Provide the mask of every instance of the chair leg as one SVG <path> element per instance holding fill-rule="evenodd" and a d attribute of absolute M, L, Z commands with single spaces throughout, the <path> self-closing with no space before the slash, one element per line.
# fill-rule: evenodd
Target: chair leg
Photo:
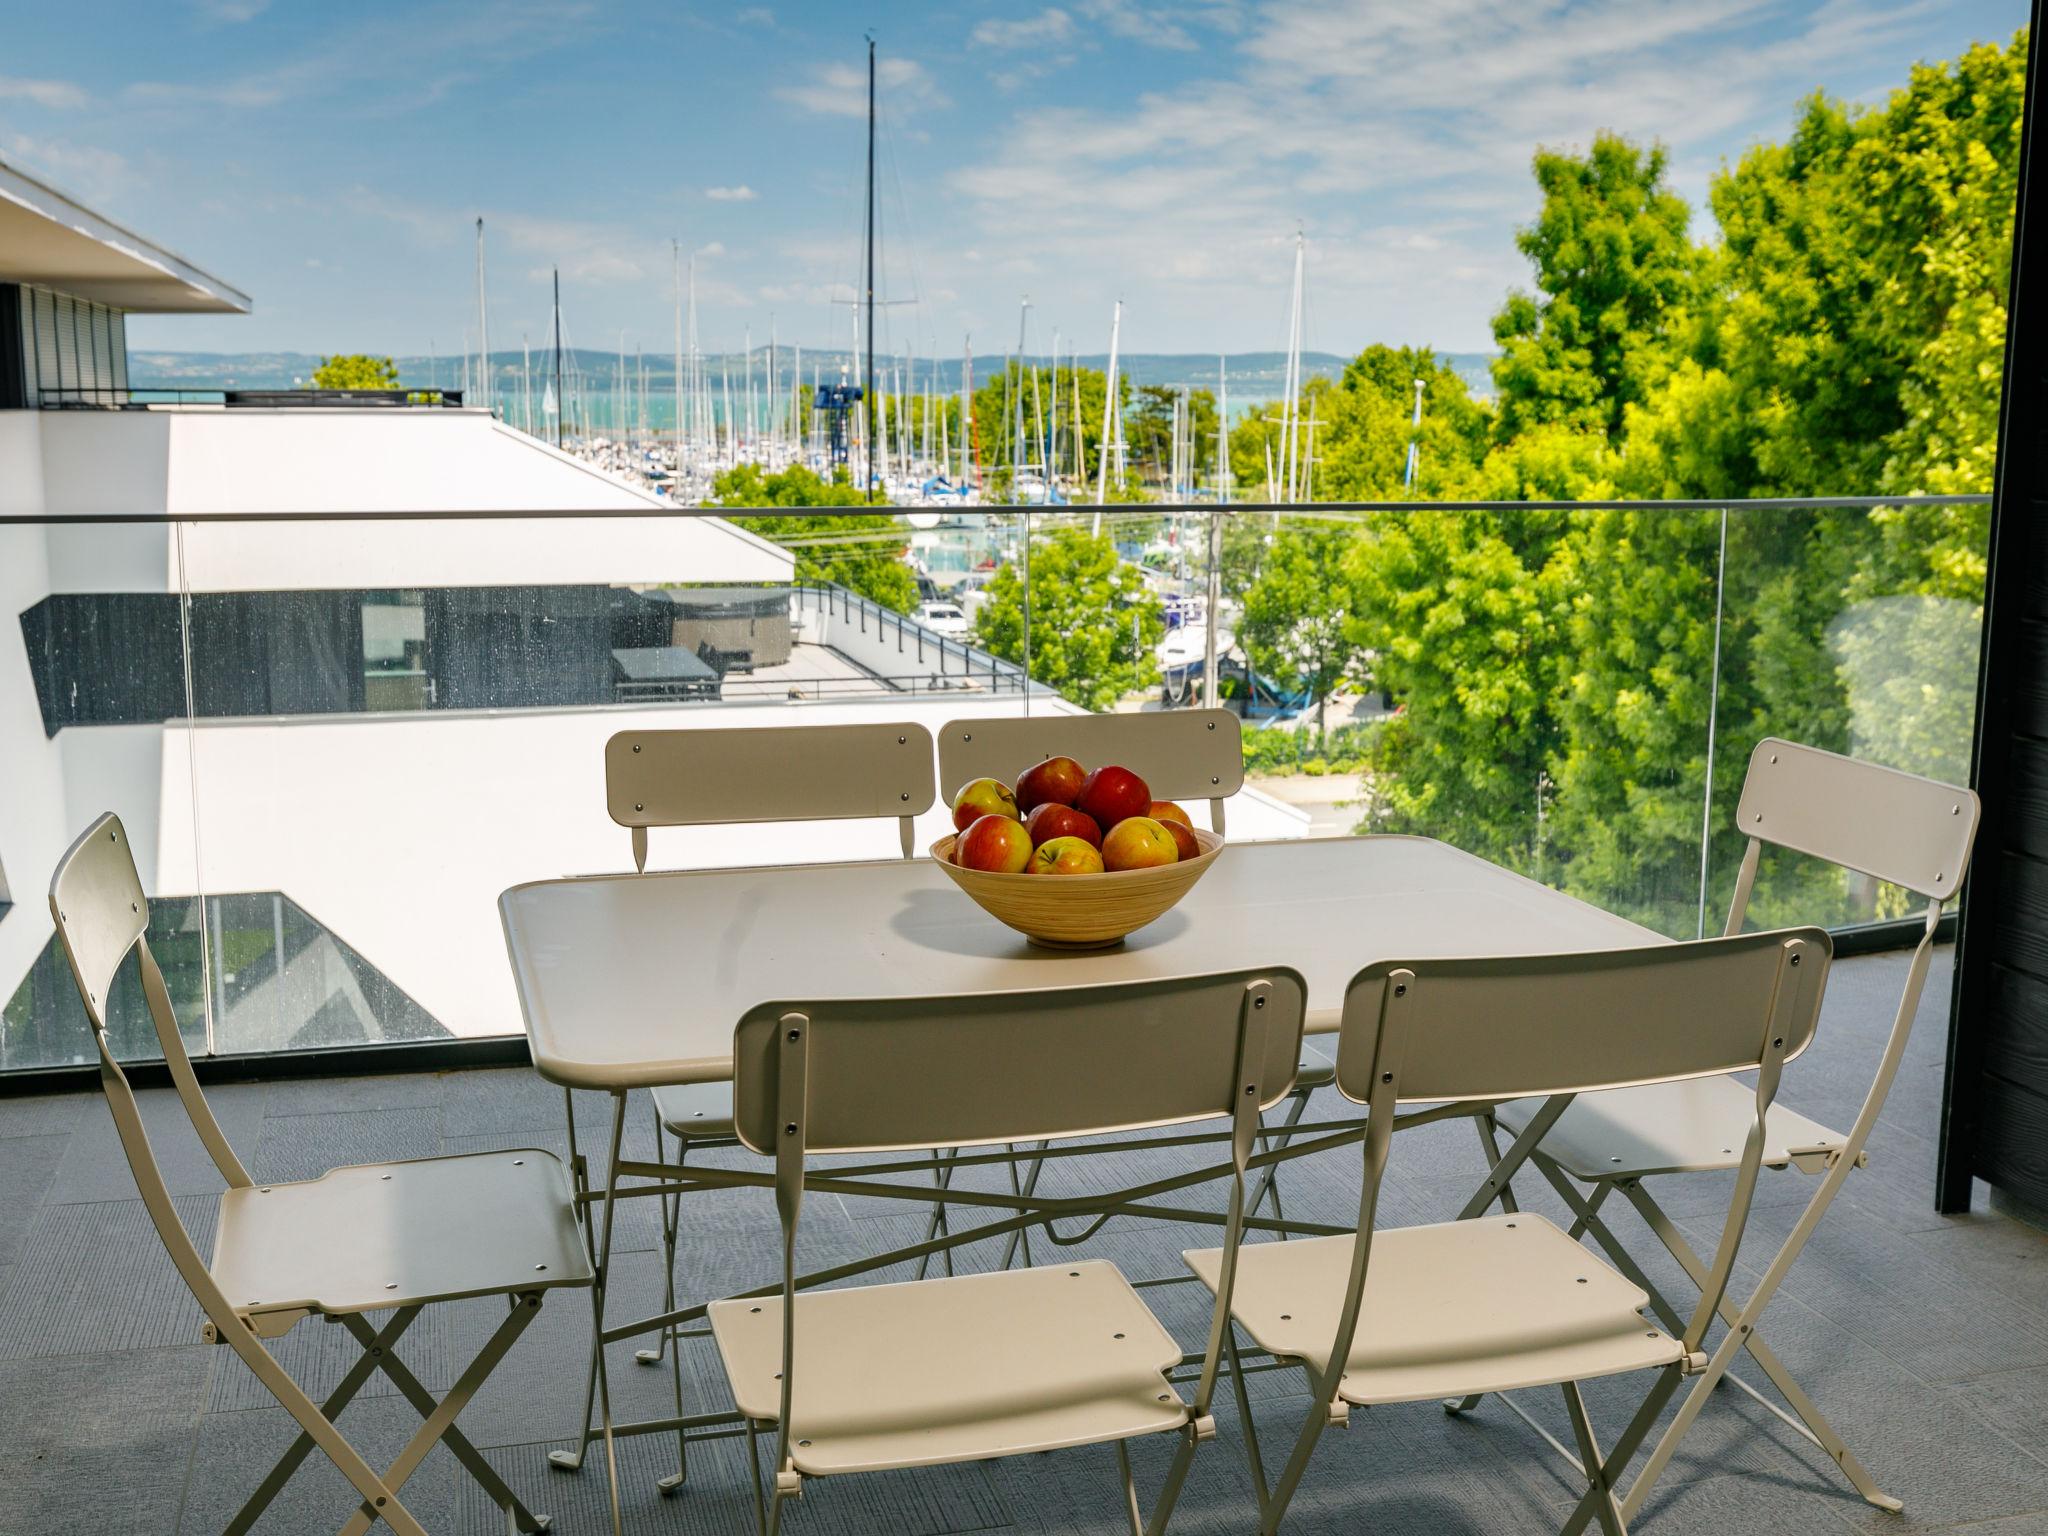
<path fill-rule="evenodd" d="M 664 1244 L 672 1270 L 676 1229 L 679 1219 L 680 1191 L 673 1194 L 664 1193 L 658 1197 L 662 1215 Z M 675 1333 L 671 1326 L 657 1334 L 657 1342 L 653 1348 L 636 1350 L 634 1359 L 645 1366 L 659 1364 Z M 658 1110 L 650 1104 L 650 1117 L 653 1127 L 656 1162 L 666 1162 L 665 1133 Z M 687 1142 L 678 1136 L 679 1150 L 686 1152 Z M 665 1310 L 674 1309 L 672 1301 Z"/>
<path fill-rule="evenodd" d="M 1599 1467 L 1599 1480 L 1589 1487 L 1560 1532 L 1560 1536 L 1576 1536 L 1597 1516 L 1606 1526 L 1607 1516 L 1602 1504 L 1615 1503 L 1614 1519 L 1624 1522 L 1636 1513 L 1626 1498 L 1617 1503 L 1612 1495 L 1621 1473 L 1632 1459 L 1676 1389 L 1681 1376 L 1681 1367 L 1675 1364 L 1665 1368 L 1609 1453 L 1602 1459 L 1595 1454 L 1588 1460 Z M 1586 1432 L 1590 1442 L 1590 1424 Z"/>
<path fill-rule="evenodd" d="M 744 1418 L 747 1446 L 749 1478 L 753 1493 L 758 1536 L 767 1536 L 767 1514 L 759 1463 L 757 1426 L 753 1418 Z"/>
<path fill-rule="evenodd" d="M 1743 1336 L 1743 1346 L 1788 1403 L 1814 1442 L 1834 1460 L 1861 1497 L 1875 1507 L 1894 1513 L 1902 1511 L 1903 1502 L 1881 1491 L 1873 1476 L 1849 1448 L 1775 1354 L 1769 1350 L 1753 1326 Z M 1707 1276 L 1707 1266 L 1638 1180 L 1620 1184 L 1621 1191 L 1693 1282 L 1701 1285 Z M 1719 1318 L 1732 1329 L 1738 1327 L 1741 1314 L 1724 1292 L 1719 1307 Z M 1717 1383 L 1726 1372 L 1710 1372 L 1709 1379 Z M 1748 1391 L 1747 1384 L 1731 1376 L 1727 1378 Z"/>
<path fill-rule="evenodd" d="M 1045 1163 L 1042 1157 L 1028 1159 L 1028 1172 L 1020 1178 L 1016 1144 L 1006 1144 L 1005 1150 L 1011 1154 L 1008 1163 L 1012 1195 L 1026 1199 L 1034 1193 Z M 1021 1227 L 1008 1234 L 999 1268 L 1006 1271 L 1010 1268 L 1021 1246 L 1024 1264 L 1028 1268 L 1032 1263 L 1028 1227 Z M 1040 1143 L 1041 1151 L 1046 1144 Z"/>
<path fill-rule="evenodd" d="M 1275 1207 L 1276 1219 L 1285 1219 L 1280 1207 L 1280 1193 L 1278 1185 L 1279 1164 L 1275 1163 L 1262 1169 L 1246 1203 L 1245 1216 L 1257 1216 L 1270 1191 Z M 1312 1090 L 1298 1090 L 1289 1096 L 1292 1101 L 1288 1112 L 1281 1124 L 1270 1133 L 1283 1149 L 1305 1113 Z M 1280 1235 L 1281 1240 L 1287 1240 L 1289 1234 L 1283 1231 Z"/>
<path fill-rule="evenodd" d="M 549 1517 L 532 1514 L 450 1417 L 440 1440 L 508 1517 L 508 1530 L 515 1533 L 546 1531 L 550 1525 Z M 431 1417 L 439 1406 L 431 1393 L 360 1316 L 345 1316 L 338 1320 L 365 1346 L 366 1353 L 423 1417 Z M 515 1296 L 511 1304 L 516 1312 L 525 1299 Z M 531 1303 L 535 1311 L 540 1304 L 540 1294 L 535 1292 Z"/>
<path fill-rule="evenodd" d="M 1583 1399 L 1576 1382 L 1566 1382 L 1561 1386 L 1591 1496 L 1595 1499 L 1595 1511 L 1606 1536 L 1627 1536 L 1625 1524 L 1615 1501 L 1608 1471 L 1595 1438 Z"/>
<path fill-rule="evenodd" d="M 1258 1507 L 1262 1516 L 1270 1498 L 1257 1432 L 1236 1339 L 1235 1322 L 1226 1325 L 1225 1343 L 1234 1396 L 1238 1407 Z"/>
<path fill-rule="evenodd" d="M 376 1370 L 379 1351 L 387 1353 L 422 1310 L 418 1305 L 396 1310 L 381 1332 L 371 1330 L 367 1322 L 357 1316 L 346 1319 L 361 1340 L 366 1333 L 365 1351 L 319 1408 L 321 1416 L 332 1423 Z M 315 1446 L 314 1437 L 303 1431 L 224 1529 L 223 1536 L 245 1536 Z"/>
<path fill-rule="evenodd" d="M 1473 1122 L 1490 1169 L 1498 1169 L 1502 1155 L 1497 1142 L 1497 1124 L 1491 1113 L 1475 1116 Z M 1460 1399 L 1445 1400 L 1442 1406 L 1446 1413 L 1454 1415 L 1472 1411 L 1486 1394 L 1473 1394 Z M 1497 1194 L 1504 1211 L 1510 1214 L 1519 1213 L 1519 1204 L 1513 1190 L 1511 1176 Z"/>
<path fill-rule="evenodd" d="M 1126 1514 L 1131 1536 L 1145 1536 L 1145 1529 L 1127 1449 L 1125 1442 L 1120 1439 L 1115 1442 L 1115 1450 L 1123 1487 Z"/>
<path fill-rule="evenodd" d="M 924 1242 L 930 1242 L 941 1235 L 951 1236 L 946 1203 L 942 1200 L 934 1203 L 927 1221 Z M 935 1148 L 931 1153 L 934 1186 L 942 1192 L 949 1187 L 952 1174 L 951 1159 L 955 1154 L 942 1155 Z M 944 1270 L 948 1278 L 954 1275 L 953 1254 L 951 1246 L 941 1251 Z M 922 1280 L 927 1276 L 931 1253 L 920 1256 L 915 1278 Z"/>
<path fill-rule="evenodd" d="M 437 1442 L 443 1441 L 452 1430 L 456 1418 L 514 1342 L 539 1312 L 541 1294 L 536 1291 L 517 1298 L 504 1322 L 431 1412 L 388 1470 L 384 1479 L 394 1494 L 400 1490 Z M 388 1518 L 383 1507 L 368 1500 L 342 1528 L 338 1536 L 363 1536 L 378 1519 Z M 532 1530 L 545 1529 L 545 1524 L 528 1515 Z"/>
<path fill-rule="evenodd" d="M 676 1214 L 667 1224 L 664 1240 L 665 1273 L 663 1312 L 675 1311 L 675 1270 L 680 1211 L 682 1195 L 679 1190 L 674 1197 Z M 663 1336 L 670 1352 L 675 1413 L 679 1421 L 684 1415 L 683 1370 L 679 1325 L 670 1324 Z M 664 1496 L 682 1486 L 687 1479 L 687 1430 L 679 1423 L 676 1430 L 678 1466 L 675 1472 L 658 1480 L 657 1485 Z M 689 1149 L 688 1140 L 678 1137 L 677 1165 L 680 1169 L 686 1163 Z"/>

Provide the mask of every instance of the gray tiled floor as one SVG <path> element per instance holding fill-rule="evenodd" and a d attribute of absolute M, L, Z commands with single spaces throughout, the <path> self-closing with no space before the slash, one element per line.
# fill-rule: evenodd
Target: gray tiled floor
<path fill-rule="evenodd" d="M 1665 1534 L 1949 1531 L 2048 1536 L 2048 1237 L 1986 1210 L 1944 1219 L 1930 1208 L 1949 959 L 1944 955 L 1867 1171 L 1855 1175 L 1767 1318 L 1771 1342 L 1908 1512 L 1886 1517 L 1851 1495 L 1827 1460 L 1737 1391 L 1722 1392 L 1682 1448 L 1638 1525 Z M 231 1354 L 198 1343 L 200 1317 L 156 1242 L 98 1098 L 90 1095 L 0 1102 L 0 1529 L 42 1532 L 218 1531 L 291 1437 L 291 1424 Z M 1359 1413 L 1350 1432 L 1326 1437 L 1287 1523 L 1289 1532 L 1498 1533 L 1553 1530 L 1577 1495 L 1569 1471 L 1519 1419 L 1492 1403 L 1457 1421 L 1428 1406 Z M 560 1095 L 522 1070 L 226 1086 L 212 1095 L 228 1132 L 259 1178 L 303 1177 L 336 1162 L 510 1145 L 563 1148 Z M 1122 1531 L 1111 1457 L 1079 1453 L 817 1484 L 790 1518 L 792 1532 L 1115 1534 Z M 574 1428 L 589 1314 L 579 1296 L 548 1306 L 461 1421 L 514 1485 L 564 1533 L 605 1530 L 602 1474 L 551 1472 L 544 1455 Z M 1819 1045 L 1787 1073 L 1785 1100 L 1839 1127 L 1851 1116 L 1872 1069 L 1903 973 L 1902 956 L 1838 965 Z M 688 1490 L 663 1500 L 651 1485 L 674 1465 L 672 1439 L 628 1440 L 621 1457 L 629 1530 L 703 1536 L 752 1528 L 741 1446 L 710 1441 L 693 1448 Z M 681 1287 L 698 1297 L 770 1280 L 778 1259 L 772 1202 L 750 1190 L 706 1198 L 686 1219 Z M 1400 1138 L 1385 1209 L 1390 1222 L 1452 1215 L 1482 1166 L 1469 1129 L 1443 1125 Z M 1254 1523 L 1236 1416 L 1225 1401 L 1218 1441 L 1199 1457 L 1175 1530 L 1240 1533 Z M 922 1219 L 876 1201 L 807 1201 L 804 1261 L 819 1265 L 912 1239 Z M 206 1246 L 218 1182 L 168 1094 L 146 1094 L 151 1131 L 182 1213 Z M 429 1387 L 443 1388 L 503 1314 L 482 1301 L 427 1315 L 402 1351 Z M 503 1526 L 443 1451 L 408 1486 L 408 1501 L 434 1531 L 494 1532 Z M 614 1297 L 622 1313 L 655 1309 L 662 1273 L 653 1203 L 637 1202 L 620 1224 Z M 259 1529 L 292 1533 L 334 1530 L 353 1503 L 340 1479 L 314 1456 Z M 1341 1221 L 1355 1208 L 1354 1153 L 1290 1167 L 1283 1187 L 1290 1216 Z M 1120 1226 L 1090 1243 L 1136 1277 L 1168 1274 L 1199 1229 Z M 372 1460 L 394 1455 L 416 1418 L 379 1378 L 342 1420 Z M 308 1323 L 278 1346 L 281 1359 L 317 1396 L 350 1358 L 337 1333 Z M 1791 1225 L 1811 1182 L 1789 1173 L 1766 1176 L 1747 1258 L 1757 1265 Z M 1728 1191 L 1721 1178 L 1669 1180 L 1664 1202 L 1697 1245 L 1710 1244 Z M 669 1411 L 669 1373 L 637 1367 L 626 1344 L 611 1351 L 617 1410 L 630 1419 Z M 1255 1377 L 1254 1408 L 1270 1449 L 1305 1410 L 1296 1377 Z M 1197 1342 L 1206 1316 L 1200 1294 L 1177 1286 L 1146 1293 L 1176 1334 Z M 1632 1409 L 1638 1383 L 1617 1380 L 1588 1387 L 1596 1422 L 1612 1428 Z M 722 1402 L 716 1362 L 701 1342 L 685 1353 L 693 1404 Z M 1553 1435 L 1568 1436 L 1560 1405 L 1545 1395 L 1524 1404 Z M 1134 1451 L 1142 1488 L 1164 1470 L 1164 1445 Z M 1074 1164 L 1056 1177 L 1102 1188 L 1114 1170 Z M 651 1152 L 644 1104 L 635 1104 L 627 1147 Z M 1614 1221 L 1641 1254 L 1657 1251 L 1631 1214 Z M 604 1101 L 582 1099 L 589 1149 Z M 1661 1284 L 1677 1278 L 1665 1260 L 1648 1267 Z M 1180 1154 L 1147 1153 L 1147 1175 Z"/>

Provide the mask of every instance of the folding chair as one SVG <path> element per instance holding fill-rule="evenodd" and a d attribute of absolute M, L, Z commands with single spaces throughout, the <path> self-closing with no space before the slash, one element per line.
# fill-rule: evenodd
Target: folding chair
<path fill-rule="evenodd" d="M 1749 836 L 1724 932 L 1740 933 L 1765 844 L 1793 850 L 1903 887 L 1928 899 L 1925 922 L 1875 1077 L 1849 1134 L 1839 1133 L 1781 1105 L 1772 1108 L 1763 1163 L 1823 1176 L 1798 1222 L 1747 1304 L 1720 1303 L 1723 1318 L 1791 1409 L 1789 1413 L 1737 1375 L 1726 1378 L 1834 1459 L 1862 1497 L 1879 1508 L 1897 1512 L 1901 1501 L 1885 1494 L 1755 1329 L 1758 1319 L 1851 1171 L 1865 1162 L 1865 1145 L 1898 1071 L 1922 994 L 1942 906 L 1961 884 L 1978 821 L 1979 803 L 1971 791 L 1780 740 L 1766 739 L 1752 754 L 1736 817 Z M 1734 1169 L 1751 1091 L 1737 1080 L 1719 1077 L 1584 1096 L 1571 1104 L 1538 1144 L 1531 1161 L 1574 1213 L 1574 1234 L 1589 1233 L 1613 1262 L 1648 1292 L 1664 1326 L 1674 1326 L 1678 1309 L 1660 1294 L 1600 1214 L 1605 1200 L 1619 1191 L 1697 1286 L 1706 1266 L 1644 1184 L 1662 1174 Z M 1632 1514 L 1669 1458 L 1669 1445 L 1704 1404 L 1719 1374 L 1695 1384 L 1677 1422 L 1651 1457 L 1629 1498 Z M 1490 1158 L 1498 1157 L 1495 1124 L 1519 1135 L 1541 1106 L 1506 1104 L 1480 1130 Z M 1499 1191 L 1515 1210 L 1507 1180 Z"/>
<path fill-rule="evenodd" d="M 896 1002 L 792 1001 L 752 1009 L 734 1033 L 736 1130 L 744 1144 L 773 1159 L 784 1252 L 780 1293 L 714 1302 L 707 1314 L 735 1400 L 747 1424 L 762 1536 L 778 1534 L 784 1505 L 812 1477 L 980 1460 L 1113 1442 L 1133 1536 L 1159 1536 L 1171 1514 L 1198 1442 L 1214 1436 L 1210 1406 L 1219 1371 L 1245 1202 L 1245 1175 L 1263 1108 L 1286 1096 L 1297 1060 L 1306 992 L 1298 974 L 1277 969 L 1184 979 Z M 1202 1355 L 1184 1354 L 1115 1265 L 1097 1259 L 850 1289 L 798 1291 L 794 1258 L 808 1155 L 1074 1138 L 1230 1117 L 1232 1178 L 1217 1302 Z M 1182 1437 L 1148 1521 L 1142 1515 L 1124 1441 L 1158 1433 Z M 758 1466 L 759 1432 L 772 1426 L 775 1438 L 766 1506 Z M 1177 1392 L 1172 1372 L 1200 1361 L 1191 1402 Z M 1027 1205 L 1003 1226 L 1046 1219 Z"/>
<path fill-rule="evenodd" d="M 1225 831 L 1225 800 L 1241 790 L 1244 778 L 1240 720 L 1232 711 L 1220 708 L 1075 715 L 1060 714 L 954 720 L 941 727 L 938 740 L 939 789 L 947 797 L 972 779 L 991 776 L 1010 784 L 1026 765 L 1057 755 L 1072 756 L 1091 767 L 1114 762 L 1138 772 L 1160 799 L 1208 801 L 1209 825 L 1219 835 Z M 1334 1065 L 1310 1049 L 1299 1065 L 1295 1089 L 1284 1119 L 1265 1134 L 1283 1146 L 1300 1121 L 1313 1091 L 1334 1081 Z M 1258 1173 L 1248 1214 L 1256 1214 L 1270 1196 L 1277 1216 L 1282 1216 L 1277 1164 L 1269 1164 Z M 1029 1238 L 1013 1236 L 1003 1257 L 1006 1266 L 1021 1245 L 1025 1261 L 1030 1263 Z M 1020 1192 L 1034 1192 L 1041 1166 L 1033 1163 Z"/>
<path fill-rule="evenodd" d="M 617 733 L 605 745 L 606 804 L 612 820 L 630 829 L 635 871 L 646 870 L 650 829 L 723 824 L 895 817 L 904 858 L 914 855 L 914 820 L 934 804 L 933 745 L 929 731 L 915 723 L 876 723 L 805 728 L 636 730 Z M 693 1151 L 735 1146 L 730 1083 L 663 1086 L 652 1090 L 657 1161 L 665 1160 L 664 1133 L 677 1139 L 679 1167 Z M 664 1311 L 674 1310 L 675 1266 L 681 1204 L 681 1194 L 661 1195 L 665 1268 Z M 684 1417 L 680 1335 L 673 1326 L 662 1333 L 656 1347 L 635 1352 L 639 1364 L 656 1365 L 669 1354 L 677 1418 Z M 553 1452 L 552 1463 L 570 1471 L 580 1466 L 602 1364 L 595 1344 L 585 1390 L 584 1438 L 575 1452 Z M 664 1494 L 681 1486 L 687 1477 L 686 1429 L 677 1427 L 678 1470 L 658 1481 Z M 936 1232 L 946 1229 L 942 1206 L 931 1217 Z"/>
<path fill-rule="evenodd" d="M 1768 1116 L 1783 1064 L 1812 1040 L 1831 950 L 1826 932 L 1809 928 L 1607 953 L 1372 964 L 1347 987 L 1337 1062 L 1339 1091 L 1369 1108 L 1357 1233 L 1246 1246 L 1238 1257 L 1232 1319 L 1264 1353 L 1303 1366 L 1313 1402 L 1278 1481 L 1269 1488 L 1233 1337 L 1232 1366 L 1264 1532 L 1275 1532 L 1325 1426 L 1347 1422 L 1351 1408 L 1556 1385 L 1563 1391 L 1588 1487 L 1563 1528 L 1571 1536 L 1596 1517 L 1610 1536 L 1626 1530 L 1615 1483 L 1683 1377 L 1710 1369 L 1703 1342 L 1735 1262 L 1767 1138 Z M 1542 1216 L 1521 1212 L 1375 1233 L 1378 1197 L 1401 1103 L 1432 1103 L 1406 1124 L 1477 1113 L 1491 1103 L 1534 1093 L 1547 1101 L 1525 1141 L 1530 1145 L 1580 1091 L 1672 1081 L 1757 1069 L 1734 1195 L 1698 1309 L 1670 1333 L 1641 1318 L 1647 1295 Z M 1650 1392 L 1608 1452 L 1600 1451 L 1577 1384 L 1589 1378 L 1654 1371 Z M 1224 1250 L 1189 1252 L 1190 1268 L 1220 1296 L 1226 1284 Z M 1520 1141 L 1502 1163 L 1527 1155 Z"/>
<path fill-rule="evenodd" d="M 197 1084 L 161 973 L 146 943 L 147 905 L 123 826 L 112 814 L 101 816 L 66 852 L 52 879 L 51 906 L 60 939 L 95 1035 L 106 1098 L 141 1197 L 174 1264 L 206 1315 L 205 1339 L 230 1346 L 303 1430 L 226 1529 L 231 1536 L 248 1530 L 315 1446 L 335 1464 L 364 1502 L 340 1530 L 358 1536 L 380 1520 L 402 1536 L 425 1536 L 399 1493 L 435 1444 L 444 1444 L 506 1516 L 508 1531 L 545 1531 L 550 1521 L 531 1513 L 454 1424 L 457 1416 L 536 1314 L 547 1289 L 591 1285 L 593 1273 L 576 1225 L 568 1174 L 545 1150 L 508 1151 L 344 1167 L 311 1181 L 256 1186 L 228 1143 Z M 130 952 L 136 952 L 145 999 L 181 1103 L 225 1181 L 212 1261 L 202 1260 L 167 1191 L 126 1076 L 106 1043 L 104 1007 L 114 977 Z M 505 1296 L 510 1314 L 438 1404 L 395 1353 L 396 1343 L 427 1304 L 481 1296 Z M 334 1420 L 375 1370 L 382 1370 L 425 1421 L 390 1467 L 380 1474 L 343 1438 Z M 324 1402 L 315 1403 L 264 1346 L 313 1314 L 347 1328 L 365 1352 Z M 390 1312 L 379 1327 L 366 1314 Z"/>

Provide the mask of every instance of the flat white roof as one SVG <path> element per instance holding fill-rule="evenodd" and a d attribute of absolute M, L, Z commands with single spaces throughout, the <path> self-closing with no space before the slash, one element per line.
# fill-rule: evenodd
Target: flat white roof
<path fill-rule="evenodd" d="M 34 284 L 129 311 L 145 313 L 249 313 L 251 298 L 184 259 L 83 206 L 69 195 L 0 160 L 0 282 Z"/>

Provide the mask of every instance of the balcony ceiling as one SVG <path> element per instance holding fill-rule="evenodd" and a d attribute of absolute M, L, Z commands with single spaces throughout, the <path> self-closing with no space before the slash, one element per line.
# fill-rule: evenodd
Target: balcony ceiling
<path fill-rule="evenodd" d="M 0 282 L 34 284 L 136 313 L 249 313 L 250 298 L 179 257 L 91 211 L 54 189 L 0 160 Z"/>

